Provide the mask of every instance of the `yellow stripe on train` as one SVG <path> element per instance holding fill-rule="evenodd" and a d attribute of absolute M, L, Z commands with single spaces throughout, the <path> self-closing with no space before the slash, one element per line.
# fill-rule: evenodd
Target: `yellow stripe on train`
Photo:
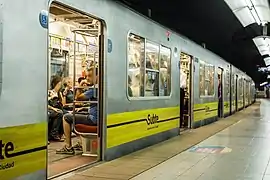
<path fill-rule="evenodd" d="M 108 115 L 107 120 L 107 148 L 115 147 L 116 146 L 152 135 L 166 131 L 179 127 L 179 119 L 180 107 L 171 107 L 167 108 L 149 109 L 140 111 L 126 112 Z"/>
<path fill-rule="evenodd" d="M 110 148 L 139 139 L 179 127 L 180 107 L 171 107 L 167 108 L 163 108 L 142 110 L 140 111 L 126 112 L 108 115 L 107 120 L 107 148 Z M 218 104 L 217 102 L 210 102 L 212 103 L 198 104 L 194 105 L 194 122 L 217 116 L 217 112 Z M 147 122 L 147 118 L 154 119 L 152 123 Z M 158 117 L 158 120 L 155 118 Z"/>
<path fill-rule="evenodd" d="M 10 179 L 35 172 L 39 170 L 46 169 L 46 159 L 47 153 L 46 149 L 47 139 L 47 135 L 46 131 L 47 127 L 47 123 L 41 123 L 39 124 L 31 124 L 19 126 L 12 127 L 0 128 L 0 179 L 2 180 Z"/>
<path fill-rule="evenodd" d="M 200 121 L 206 119 L 217 116 L 218 114 L 218 103 L 216 102 L 210 102 L 212 103 L 196 104 L 194 106 L 194 122 Z"/>
<path fill-rule="evenodd" d="M 230 105 L 229 101 L 225 101 L 224 104 L 224 114 L 231 112 L 230 111 Z"/>

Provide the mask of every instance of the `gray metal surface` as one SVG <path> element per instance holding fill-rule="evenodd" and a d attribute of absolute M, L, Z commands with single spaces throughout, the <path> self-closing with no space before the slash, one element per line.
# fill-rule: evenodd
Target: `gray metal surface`
<path fill-rule="evenodd" d="M 231 149 L 231 152 L 223 153 L 207 153 L 191 152 L 188 150 L 149 170 L 132 179 L 135 180 L 149 180 L 153 179 L 158 180 L 218 180 L 266 180 L 270 179 L 270 169 L 269 165 L 270 159 L 270 133 L 269 135 L 270 127 L 270 101 L 266 100 L 262 100 L 261 106 L 259 110 L 254 111 L 250 117 L 239 122 L 220 132 L 197 145 L 198 147 L 209 146 L 223 146 Z"/>

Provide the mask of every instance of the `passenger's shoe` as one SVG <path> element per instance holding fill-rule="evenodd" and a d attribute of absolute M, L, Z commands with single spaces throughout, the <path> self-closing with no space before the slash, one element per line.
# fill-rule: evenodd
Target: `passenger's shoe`
<path fill-rule="evenodd" d="M 58 135 L 54 135 L 56 136 L 52 136 L 50 140 L 51 141 L 60 142 L 64 142 L 64 139 L 60 138 L 62 137 Z"/>
<path fill-rule="evenodd" d="M 79 151 L 83 151 L 82 146 L 78 141 L 77 144 L 73 146 L 74 150 Z"/>
<path fill-rule="evenodd" d="M 61 154 L 74 155 L 75 153 L 74 148 L 73 147 L 69 148 L 68 149 L 65 145 L 62 149 L 56 150 L 56 154 Z"/>

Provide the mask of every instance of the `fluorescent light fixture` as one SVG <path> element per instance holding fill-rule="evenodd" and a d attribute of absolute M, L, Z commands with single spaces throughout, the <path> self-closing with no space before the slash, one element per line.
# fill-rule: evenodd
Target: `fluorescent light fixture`
<path fill-rule="evenodd" d="M 266 22 L 270 22 L 270 13 L 269 4 L 268 0 L 250 0 L 253 4 L 259 17 L 262 24 L 265 24 Z"/>
<path fill-rule="evenodd" d="M 250 11 L 257 24 L 260 25 L 261 23 L 260 17 L 258 15 L 255 8 L 251 8 Z"/>
<path fill-rule="evenodd" d="M 245 0 L 246 3 L 249 8 L 252 8 L 253 6 L 253 4 L 251 0 Z"/>
<path fill-rule="evenodd" d="M 270 12 L 268 0 L 224 0 L 236 16 L 244 27 L 245 27 L 251 24 L 255 23 L 264 25 L 268 22 L 270 22 Z"/>
<path fill-rule="evenodd" d="M 268 36 L 259 36 L 253 39 L 253 40 L 259 51 L 262 56 L 266 55 L 270 55 L 270 37 Z"/>
<path fill-rule="evenodd" d="M 264 58 L 264 59 L 266 66 L 269 66 L 270 64 L 270 57 L 266 57 L 268 58 Z"/>
<path fill-rule="evenodd" d="M 264 86 L 264 85 L 268 84 L 268 82 L 264 82 L 260 84 L 260 86 Z"/>
<path fill-rule="evenodd" d="M 270 75 L 269 76 L 268 74 L 267 79 L 270 79 Z"/>

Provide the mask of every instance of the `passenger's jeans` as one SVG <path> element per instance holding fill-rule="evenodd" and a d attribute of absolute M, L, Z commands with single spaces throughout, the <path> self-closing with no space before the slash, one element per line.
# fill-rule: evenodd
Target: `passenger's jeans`
<path fill-rule="evenodd" d="M 57 137 L 58 135 L 58 137 L 63 135 L 63 124 L 62 120 L 63 116 L 63 113 L 59 113 L 49 109 L 48 112 L 48 132 L 49 138 Z"/>

